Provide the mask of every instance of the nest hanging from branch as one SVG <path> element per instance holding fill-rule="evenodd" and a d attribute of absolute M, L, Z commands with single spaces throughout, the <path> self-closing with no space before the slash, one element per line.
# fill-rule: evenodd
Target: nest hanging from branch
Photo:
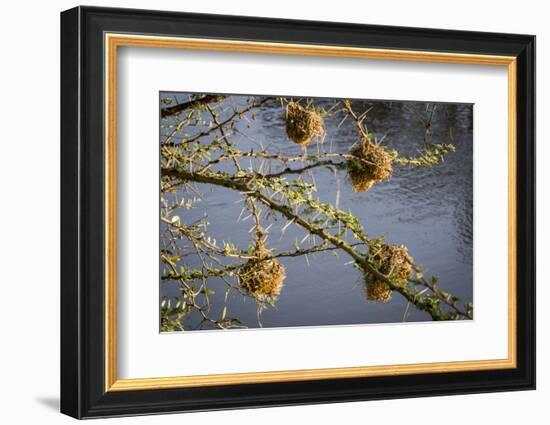
<path fill-rule="evenodd" d="M 392 157 L 383 147 L 373 143 L 369 140 L 365 138 L 360 145 L 353 149 L 351 153 L 357 159 L 351 159 L 348 163 L 348 174 L 350 178 L 354 192 L 363 192 L 367 191 L 376 183 L 388 178 L 392 175 Z"/>
<path fill-rule="evenodd" d="M 413 264 L 414 260 L 409 254 L 407 248 L 403 245 L 398 246 L 389 244 L 383 244 L 379 250 L 371 257 L 371 261 L 378 265 L 378 270 L 385 275 L 387 275 L 395 285 L 402 286 L 412 277 L 414 269 Z M 388 284 L 375 276 L 366 276 L 365 281 L 367 288 L 367 300 L 374 301 L 388 302 L 392 296 L 392 290 Z"/>
<path fill-rule="evenodd" d="M 413 271 L 413 259 L 409 254 L 407 248 L 403 245 L 399 245 L 383 244 L 379 251 L 377 251 L 373 257 L 375 261 L 379 263 L 379 271 L 386 275 L 389 275 L 393 282 L 398 285 L 403 285 L 412 277 Z"/>
<path fill-rule="evenodd" d="M 324 133 L 324 123 L 320 113 L 316 110 L 311 108 L 306 109 L 297 103 L 292 101 L 287 104 L 286 113 L 286 133 L 290 140 L 300 145 L 305 146 L 315 137 L 322 137 Z"/>
<path fill-rule="evenodd" d="M 376 301 L 385 303 L 390 301 L 392 297 L 392 290 L 384 281 L 368 279 L 366 282 L 366 295 L 367 301 Z"/>
<path fill-rule="evenodd" d="M 270 252 L 265 246 L 264 234 L 260 233 L 256 242 L 255 254 L 255 258 L 248 260 L 241 268 L 238 273 L 238 278 L 240 286 L 251 296 L 258 301 L 272 303 L 276 300 L 281 291 L 285 277 L 285 267 L 276 259 L 270 258 Z"/>

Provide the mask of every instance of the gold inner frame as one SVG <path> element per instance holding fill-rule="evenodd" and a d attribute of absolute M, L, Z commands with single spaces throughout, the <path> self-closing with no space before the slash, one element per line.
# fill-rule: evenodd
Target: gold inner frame
<path fill-rule="evenodd" d="M 105 33 L 105 41 L 105 235 L 105 391 L 119 391 L 243 384 L 399 375 L 507 369 L 516 367 L 516 254 L 517 250 L 516 233 L 516 82 L 516 57 L 401 50 L 258 42 L 167 37 Z M 239 52 L 332 57 L 419 62 L 502 66 L 507 68 L 508 76 L 508 357 L 504 359 L 390 365 L 261 372 L 129 379 L 118 379 L 116 369 L 117 360 L 116 285 L 117 246 L 116 239 L 116 164 L 117 48 L 120 46 Z"/>

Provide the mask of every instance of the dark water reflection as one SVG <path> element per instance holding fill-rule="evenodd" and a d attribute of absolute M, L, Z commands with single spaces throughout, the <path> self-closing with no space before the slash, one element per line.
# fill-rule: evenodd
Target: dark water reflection
<path fill-rule="evenodd" d="M 391 179 L 375 186 L 366 193 L 354 193 L 342 170 L 335 176 L 332 171 L 318 168 L 314 172 L 320 196 L 326 202 L 336 203 L 336 188 L 340 188 L 339 207 L 344 210 L 350 210 L 359 218 L 370 237 L 383 236 L 391 243 L 406 245 L 417 263 L 425 268 L 426 275 L 439 275 L 442 288 L 466 301 L 472 301 L 472 143 L 473 107 L 465 104 L 437 104 L 431 127 L 431 143 L 454 143 L 457 152 L 446 155 L 445 163 L 429 168 L 414 168 L 398 167 Z M 332 253 L 321 253 L 307 258 L 285 258 L 281 260 L 287 270 L 285 285 L 275 307 L 263 311 L 261 318 L 263 327 L 272 327 L 402 322 L 407 302 L 397 293 L 388 304 L 367 302 L 361 274 L 349 264 L 345 254 L 337 258 Z M 384 144 L 399 151 L 403 156 L 413 156 L 423 143 L 425 128 L 421 120 L 429 116 L 428 105 L 422 102 L 355 101 L 352 106 L 359 113 L 371 108 L 366 121 L 369 130 L 379 138 L 385 136 Z M 209 233 L 219 241 L 228 240 L 240 246 L 246 246 L 252 242 L 249 231 L 253 221 L 236 222 L 242 207 L 239 194 L 233 191 L 199 185 L 205 200 L 195 209 L 180 213 L 181 221 L 192 222 L 208 214 Z M 275 102 L 259 113 L 248 129 L 241 121 L 237 127 L 254 140 L 270 146 L 269 151 L 298 156 L 302 150 L 287 140 L 284 125 L 284 113 L 280 105 Z M 357 134 L 351 122 L 347 121 L 338 129 L 341 116 L 327 118 L 325 148 L 338 152 L 348 152 L 351 145 L 357 141 Z M 240 318 L 248 327 L 258 327 L 256 306 L 253 300 L 234 295 L 230 301 L 230 315 Z M 280 229 L 287 221 L 280 220 L 270 229 L 269 244 L 273 249 L 288 250 L 296 239 L 301 240 L 305 233 L 293 226 L 282 235 Z M 208 286 L 217 292 L 211 297 L 214 316 L 223 308 L 224 284 L 213 278 Z M 161 282 L 161 296 L 178 296 L 177 283 Z M 410 307 L 407 321 L 431 320 L 428 315 Z M 186 329 L 198 327 L 199 318 L 192 315 L 184 322 Z M 234 139 L 242 147 L 254 144 L 249 139 L 236 135 Z M 245 98 L 234 96 L 224 102 L 242 103 Z M 330 107 L 331 101 L 317 100 L 316 105 Z"/>

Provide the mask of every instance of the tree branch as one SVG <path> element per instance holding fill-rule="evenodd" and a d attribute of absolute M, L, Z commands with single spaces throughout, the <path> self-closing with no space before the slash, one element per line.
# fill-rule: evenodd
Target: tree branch
<path fill-rule="evenodd" d="M 206 96 L 186 102 L 169 107 L 163 108 L 161 111 L 161 117 L 164 118 L 180 113 L 185 110 L 189 109 L 193 109 L 206 104 L 219 101 L 225 98 L 225 96 L 219 95 L 206 95 Z"/>
<path fill-rule="evenodd" d="M 274 201 L 259 190 L 241 181 L 237 181 L 220 176 L 212 173 L 206 174 L 191 173 L 184 170 L 172 170 L 163 170 L 163 174 L 178 178 L 184 181 L 192 181 L 220 186 L 235 190 L 253 197 L 261 202 L 271 209 L 280 213 L 287 218 L 305 229 L 309 232 L 332 244 L 348 254 L 364 271 L 369 273 L 386 283 L 391 289 L 399 293 L 409 301 L 420 309 L 426 311 L 435 320 L 441 320 L 441 314 L 435 306 L 419 297 L 418 294 L 410 293 L 409 288 L 405 286 L 397 285 L 391 281 L 388 276 L 382 273 L 372 264 L 366 259 L 365 255 L 359 253 L 349 244 L 340 238 L 328 232 L 323 228 L 315 226 L 293 212 L 291 208 L 285 205 L 280 204 Z M 448 306 L 455 311 L 457 315 L 471 319 L 471 314 L 463 311 L 453 304 Z M 438 292 L 434 292 L 434 293 L 439 299 Z"/>

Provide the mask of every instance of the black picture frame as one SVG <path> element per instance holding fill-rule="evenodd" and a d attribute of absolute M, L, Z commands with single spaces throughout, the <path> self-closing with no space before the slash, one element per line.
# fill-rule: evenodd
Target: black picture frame
<path fill-rule="evenodd" d="M 83 418 L 269 406 L 291 405 L 535 389 L 535 37 L 530 35 L 488 33 L 228 16 L 92 7 L 77 7 L 61 13 L 61 336 L 61 412 L 76 418 Z M 148 34 L 173 36 L 373 48 L 515 56 L 517 60 L 517 367 L 512 369 L 288 382 L 111 392 L 105 392 L 104 291 L 104 180 L 105 172 L 103 139 L 104 135 L 104 36 L 105 32 Z"/>

